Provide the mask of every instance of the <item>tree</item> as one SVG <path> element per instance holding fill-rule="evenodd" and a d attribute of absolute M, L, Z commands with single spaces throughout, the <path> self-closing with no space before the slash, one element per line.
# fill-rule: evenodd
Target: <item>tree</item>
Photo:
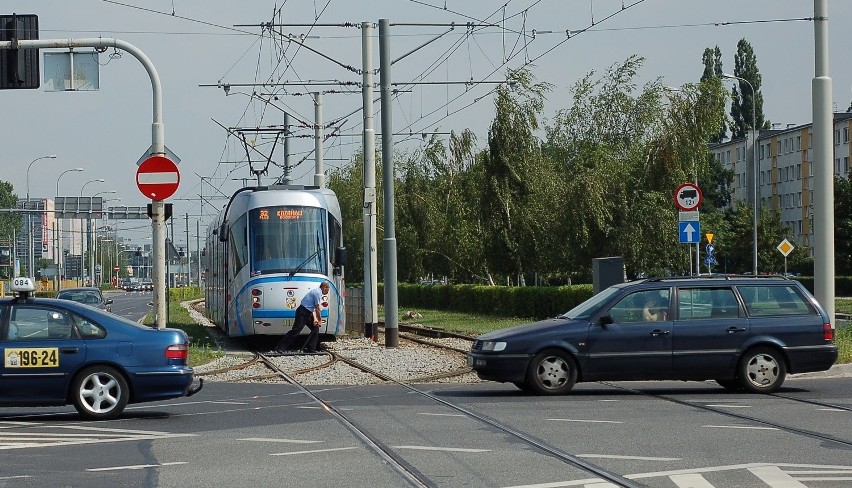
<path fill-rule="evenodd" d="M 533 132 L 539 128 L 538 117 L 543 108 L 544 95 L 552 87 L 545 83 L 533 83 L 533 77 L 529 70 L 510 71 L 508 77 L 513 83 L 513 87 L 501 85 L 496 90 L 495 105 L 496 113 L 488 132 L 488 150 L 483 154 L 482 163 L 486 179 L 480 195 L 481 207 L 490 218 L 484 222 L 490 238 L 486 242 L 487 258 L 495 271 L 507 275 L 521 275 L 542 248 L 537 244 L 544 233 L 551 229 L 543 222 L 535 207 L 538 202 L 539 186 L 545 176 L 540 173 L 540 148 Z"/>
<path fill-rule="evenodd" d="M 0 251 L 10 254 L 2 257 L 2 262 L 9 261 L 9 265 L 0 267 L 1 276 L 6 277 L 11 276 L 12 265 L 11 258 L 11 249 L 14 238 L 21 228 L 22 222 L 22 217 L 20 213 L 5 213 L 0 213 Z M 17 207 L 18 196 L 12 192 L 14 189 L 11 183 L 4 181 L 0 181 L 0 208 L 9 209 L 13 209 Z"/>
<path fill-rule="evenodd" d="M 734 60 L 735 64 L 734 75 L 751 83 L 751 87 L 743 81 L 739 80 L 737 86 L 732 87 L 732 104 L 730 114 L 733 120 L 732 131 L 732 139 L 744 138 L 747 131 L 752 128 L 753 122 L 756 126 L 755 129 L 760 128 L 769 129 L 772 123 L 764 119 L 763 106 L 763 96 L 760 90 L 762 83 L 762 77 L 757 67 L 757 59 L 751 46 L 745 39 L 741 39 L 738 43 Z M 752 107 L 754 107 L 754 123 L 752 119 Z"/>
<path fill-rule="evenodd" d="M 706 48 L 702 56 L 702 61 L 704 66 L 704 70 L 700 79 L 702 83 L 712 79 L 721 80 L 723 74 L 722 61 L 722 56 L 720 48 L 716 45 L 715 49 Z M 724 113 L 720 114 L 722 119 L 721 126 L 719 133 L 711 137 L 710 142 L 716 143 L 721 142 L 727 137 L 727 120 Z"/>
<path fill-rule="evenodd" d="M 852 182 L 845 178 L 835 177 L 834 186 L 835 248 L 835 263 L 836 273 L 840 275 L 848 275 L 852 274 Z"/>

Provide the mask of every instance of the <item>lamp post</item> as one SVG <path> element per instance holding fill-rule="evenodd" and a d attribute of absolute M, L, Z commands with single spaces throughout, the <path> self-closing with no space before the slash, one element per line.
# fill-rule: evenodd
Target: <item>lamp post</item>
<path fill-rule="evenodd" d="M 61 219 L 55 217 L 55 225 L 56 259 L 57 265 L 56 284 L 55 289 L 58 290 L 60 286 L 63 266 L 62 260 L 63 256 L 63 247 L 61 241 Z M 73 168 L 64 171 L 57 176 L 56 187 L 56 197 L 59 197 L 59 183 L 62 176 L 69 172 L 80 172 L 84 171 L 84 168 Z"/>
<path fill-rule="evenodd" d="M 85 264 L 86 238 L 85 238 L 88 234 L 88 230 L 83 228 L 82 218 L 81 221 L 81 255 L 80 268 L 81 286 L 83 281 L 84 275 Z M 80 197 L 82 200 L 84 192 L 86 186 L 91 183 L 98 182 L 102 182 L 106 181 L 102 178 L 91 180 L 83 184 L 81 188 Z"/>
<path fill-rule="evenodd" d="M 34 257 L 34 243 L 31 214 L 27 211 L 27 230 L 28 256 L 27 271 L 30 276 L 35 277 L 34 266 L 35 266 Z M 39 157 L 31 161 L 28 166 L 26 174 L 26 200 L 25 207 L 27 210 L 30 202 L 30 196 L 29 175 L 30 169 L 35 162 L 44 159 L 56 159 L 56 154 Z"/>
<path fill-rule="evenodd" d="M 759 198 L 758 189 L 759 165 L 757 155 L 757 144 L 758 130 L 756 126 L 756 93 L 752 84 L 747 80 L 741 77 L 730 74 L 723 73 L 721 77 L 729 79 L 735 79 L 747 84 L 752 92 L 752 124 L 753 138 L 752 142 L 753 164 L 753 202 L 754 206 L 753 213 L 753 275 L 757 276 L 758 252 L 757 247 L 758 225 L 758 212 Z"/>
<path fill-rule="evenodd" d="M 92 281 L 92 286 L 95 286 L 96 269 L 95 260 L 97 253 L 96 224 L 92 220 L 91 216 L 93 204 L 93 199 L 99 195 L 106 194 L 116 194 L 115 190 L 94 193 L 90 198 L 90 203 L 89 207 L 90 211 L 90 225 L 89 223 L 91 237 L 90 238 L 91 245 L 90 274 Z"/>

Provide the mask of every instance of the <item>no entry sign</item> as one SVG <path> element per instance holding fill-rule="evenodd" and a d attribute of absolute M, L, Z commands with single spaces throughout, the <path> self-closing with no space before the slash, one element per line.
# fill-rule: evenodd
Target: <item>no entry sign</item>
<path fill-rule="evenodd" d="M 149 157 L 140 164 L 137 169 L 136 178 L 137 185 L 142 194 L 153 200 L 164 200 L 170 197 L 177 191 L 180 180 L 180 176 L 179 171 L 175 163 L 167 157 L 157 155 Z"/>

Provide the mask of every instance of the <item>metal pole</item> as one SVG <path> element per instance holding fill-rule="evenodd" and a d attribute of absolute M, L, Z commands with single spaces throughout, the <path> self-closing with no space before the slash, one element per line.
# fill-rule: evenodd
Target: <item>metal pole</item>
<path fill-rule="evenodd" d="M 373 110 L 373 76 L 372 45 L 373 25 L 368 22 L 362 22 L 362 67 L 363 137 L 364 191 L 363 214 L 364 237 L 364 317 L 365 337 L 375 338 L 378 325 L 377 268 L 377 244 L 376 225 L 377 213 L 376 202 L 375 137 Z"/>
<path fill-rule="evenodd" d="M 162 91 L 159 77 L 155 67 L 143 52 L 133 45 L 124 41 L 112 38 L 82 38 L 80 39 L 54 39 L 18 40 L 16 47 L 21 49 L 30 48 L 58 48 L 93 47 L 121 49 L 128 52 L 139 60 L 148 73 L 152 88 L 152 154 L 157 155 L 165 155 L 164 136 L 164 127 L 162 121 Z M 154 270 L 164 273 L 165 267 L 164 238 L 163 226 L 164 218 L 164 201 L 155 199 L 152 203 L 152 236 L 157 265 Z M 155 282 L 154 307 L 156 311 L 156 321 L 158 328 L 164 328 L 166 324 L 166 294 L 164 283 Z M 11 41 L 1 41 L 0 49 L 9 49 L 13 47 Z"/>
<path fill-rule="evenodd" d="M 835 285 L 834 226 L 833 149 L 832 81 L 829 74 L 828 29 L 828 0 L 814 0 L 815 74 L 812 84 L 814 171 L 814 238 L 814 255 L 815 267 L 814 286 L 815 296 L 825 309 L 834 326 L 835 322 Z"/>
<path fill-rule="evenodd" d="M 284 112 L 283 117 L 283 123 L 285 131 L 284 134 L 284 138 L 282 147 L 283 155 L 283 167 L 284 165 L 282 181 L 284 185 L 289 185 L 291 182 L 290 176 L 291 172 L 290 163 L 290 158 L 289 143 L 291 135 L 291 132 L 289 128 L 290 122 L 290 117 L 288 112 Z"/>
<path fill-rule="evenodd" d="M 27 237 L 28 251 L 27 274 L 35 279 L 34 247 L 33 226 L 31 215 L 28 211 L 27 216 Z M 28 209 L 30 201 L 29 176 L 30 169 L 35 162 L 44 159 L 55 159 L 56 155 L 40 156 L 29 163 L 26 174 L 26 199 L 25 208 Z"/>
<path fill-rule="evenodd" d="M 315 166 L 314 185 L 322 188 L 325 186 L 324 181 L 323 154 L 323 131 L 322 108 L 322 92 L 314 92 L 315 118 Z"/>
<path fill-rule="evenodd" d="M 386 347 L 397 347 L 399 343 L 398 319 L 397 256 L 397 249 L 395 236 L 393 140 L 393 135 L 391 95 L 391 68 L 389 19 L 380 19 L 379 28 L 380 76 L 382 144 L 384 222 L 383 259 L 384 281 L 385 343 Z"/>

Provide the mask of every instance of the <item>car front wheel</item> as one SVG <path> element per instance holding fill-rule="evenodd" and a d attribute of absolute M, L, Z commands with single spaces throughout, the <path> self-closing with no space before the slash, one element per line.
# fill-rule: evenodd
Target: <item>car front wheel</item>
<path fill-rule="evenodd" d="M 563 351 L 554 349 L 550 349 L 541 352 L 534 357 L 528 367 L 526 385 L 532 391 L 544 395 L 557 395 L 564 394 L 571 390 L 577 379 L 577 366 L 573 358 Z"/>
<path fill-rule="evenodd" d="M 746 391 L 754 393 L 770 393 L 779 389 L 785 380 L 786 374 L 786 366 L 783 358 L 776 350 L 762 347 L 749 350 L 744 355 L 740 362 L 738 374 L 742 386 Z"/>
<path fill-rule="evenodd" d="M 123 411 L 128 403 L 130 391 L 127 383 L 122 374 L 114 368 L 107 366 L 92 366 L 81 371 L 74 382 L 72 393 L 74 406 L 80 415 L 91 420 L 109 420 L 117 418 Z"/>

